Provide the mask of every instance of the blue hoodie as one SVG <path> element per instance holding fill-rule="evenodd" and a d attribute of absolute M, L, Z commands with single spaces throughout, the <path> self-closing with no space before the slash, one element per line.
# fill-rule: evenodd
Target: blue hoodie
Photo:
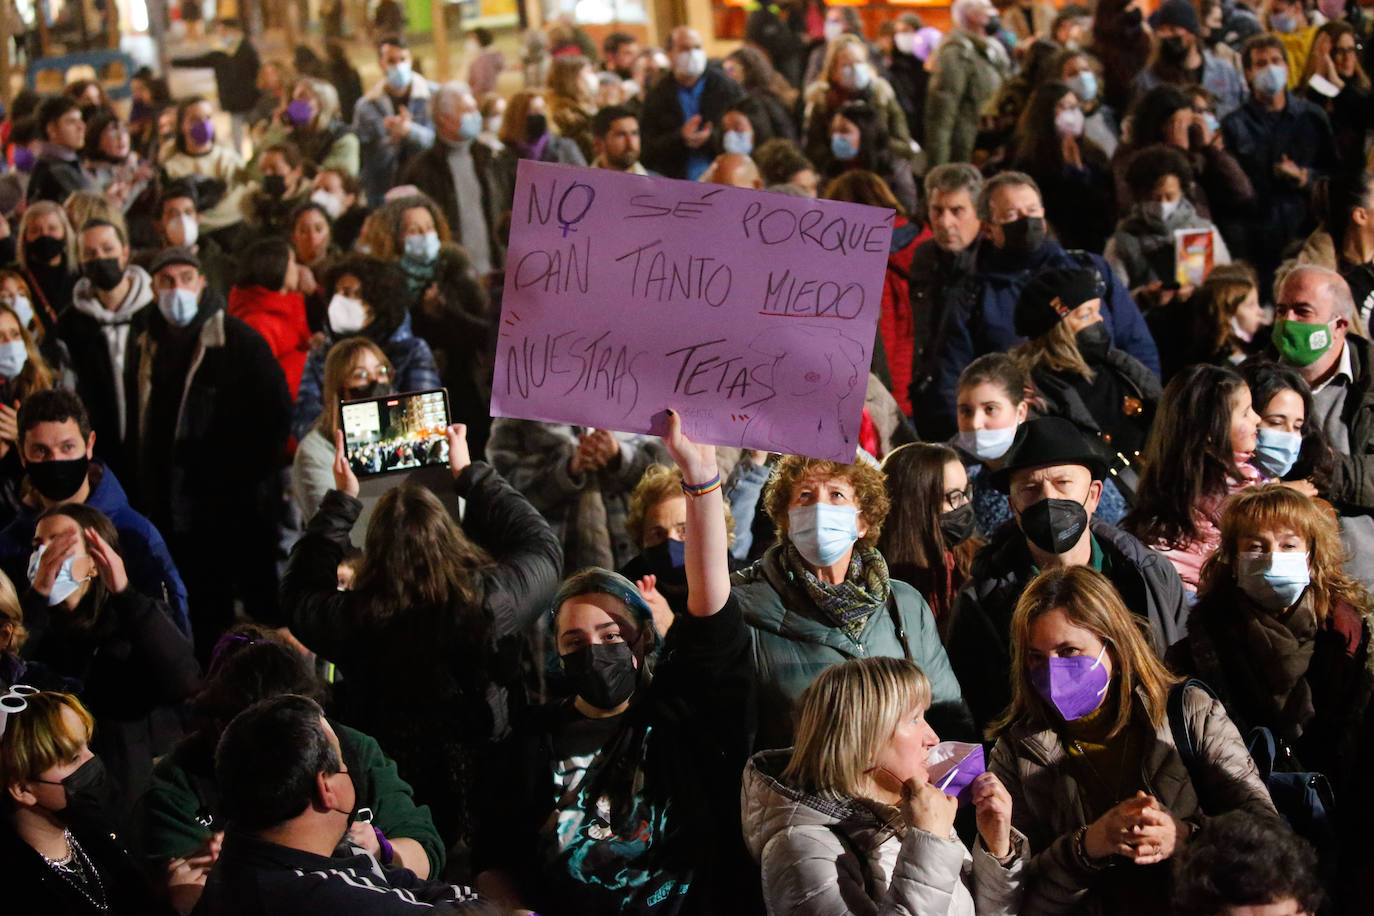
<path fill-rule="evenodd" d="M 100 511 L 112 521 L 120 540 L 120 554 L 124 562 L 130 583 L 141 593 L 153 599 L 163 601 L 178 627 L 189 636 L 191 631 L 187 607 L 187 592 L 162 536 L 153 523 L 130 506 L 125 492 L 113 472 L 105 465 L 98 484 L 84 504 Z M 18 517 L 0 532 L 0 566 L 22 592 L 27 582 L 27 565 L 31 552 L 37 517 L 41 512 L 25 505 Z"/>

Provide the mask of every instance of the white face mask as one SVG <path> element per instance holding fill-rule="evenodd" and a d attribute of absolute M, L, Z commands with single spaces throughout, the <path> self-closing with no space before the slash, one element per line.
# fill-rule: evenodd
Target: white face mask
<path fill-rule="evenodd" d="M 79 580 L 74 577 L 73 569 L 75 560 L 84 554 L 74 554 L 63 562 L 56 575 L 47 602 L 50 607 L 61 603 L 79 589 L 90 577 Z M 38 547 L 30 556 L 27 573 L 30 584 L 34 582 L 42 557 L 48 545 L 44 544 Z"/>
<path fill-rule="evenodd" d="M 699 78 L 705 71 L 707 64 L 706 52 L 702 49 L 692 49 L 679 52 L 674 57 L 674 72 L 677 76 L 693 80 Z"/>
<path fill-rule="evenodd" d="M 826 20 L 823 26 L 823 32 L 824 38 L 827 42 L 832 41 L 844 33 L 844 23 L 839 21 Z"/>
<path fill-rule="evenodd" d="M 15 296 L 9 307 L 15 312 L 21 326 L 26 328 L 31 326 L 35 316 L 30 300 L 24 296 Z"/>
<path fill-rule="evenodd" d="M 866 62 L 861 61 L 841 68 L 840 81 L 843 86 L 854 91 L 863 91 L 869 86 L 872 80 L 872 67 Z"/>
<path fill-rule="evenodd" d="M 22 339 L 0 343 L 0 378 L 11 380 L 17 377 L 22 371 L 27 361 L 27 350 Z"/>
<path fill-rule="evenodd" d="M 910 55 L 915 54 L 917 36 L 915 32 L 898 32 L 893 35 L 893 42 L 895 47 L 899 52 Z"/>
<path fill-rule="evenodd" d="M 1080 108 L 1073 108 L 1060 111 L 1056 114 L 1055 121 L 1056 130 L 1061 136 L 1079 137 L 1083 133 L 1085 118 Z"/>
<path fill-rule="evenodd" d="M 983 461 L 1001 459 L 1011 447 L 1018 427 L 1014 425 L 1003 429 L 989 429 L 962 431 L 957 434 L 955 442 L 964 452 Z"/>
<path fill-rule="evenodd" d="M 182 214 L 178 218 L 183 237 L 181 244 L 186 247 L 190 247 L 196 244 L 198 237 L 198 221 L 193 217 L 186 214 Z"/>
<path fill-rule="evenodd" d="M 343 201 L 341 196 L 321 188 L 312 193 L 311 200 L 325 210 L 331 220 L 337 220 L 343 211 Z"/>
<path fill-rule="evenodd" d="M 502 115 L 494 115 L 486 118 L 486 128 L 489 133 L 498 133 L 502 122 Z"/>
<path fill-rule="evenodd" d="M 336 293 L 331 299 L 327 309 L 327 316 L 330 327 L 336 334 L 343 335 L 355 333 L 363 328 L 367 319 L 366 311 L 361 300 L 347 297 Z"/>

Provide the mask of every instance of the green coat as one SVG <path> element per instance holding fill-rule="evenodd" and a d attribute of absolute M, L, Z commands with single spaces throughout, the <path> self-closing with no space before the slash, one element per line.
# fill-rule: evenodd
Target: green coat
<path fill-rule="evenodd" d="M 216 736 L 200 731 L 188 737 L 155 765 L 149 788 L 139 803 L 138 822 L 146 860 L 160 871 L 168 860 L 193 853 L 211 834 L 210 820 L 213 815 L 213 753 Z M 363 775 L 355 778 L 359 807 L 370 807 L 374 814 L 372 823 L 390 839 L 401 836 L 419 842 L 430 862 L 430 875 L 439 875 L 445 862 L 445 848 L 426 806 L 415 804 L 410 786 L 399 776 L 396 765 L 371 736 L 331 721 L 340 741 L 349 770 Z"/>
<path fill-rule="evenodd" d="M 982 108 L 996 93 L 1009 67 L 1004 52 L 991 40 L 955 29 L 945 36 L 938 47 L 927 90 L 925 138 L 929 166 L 953 162 L 967 162 L 972 156 Z"/>
<path fill-rule="evenodd" d="M 932 692 L 931 723 L 941 738 L 972 740 L 975 736 L 971 715 L 962 699 L 960 686 L 951 668 L 927 602 L 915 589 L 900 580 L 891 579 L 892 597 L 888 608 L 871 616 L 857 641 L 825 618 L 782 560 L 783 548 L 775 544 L 755 564 L 734 574 L 732 586 L 752 635 L 752 659 L 757 690 L 759 724 L 755 746 L 759 749 L 790 747 L 792 741 L 794 705 L 799 696 L 823 669 L 851 658 L 905 656 L 891 613 L 893 603 L 910 647 L 910 658 L 929 677 Z"/>

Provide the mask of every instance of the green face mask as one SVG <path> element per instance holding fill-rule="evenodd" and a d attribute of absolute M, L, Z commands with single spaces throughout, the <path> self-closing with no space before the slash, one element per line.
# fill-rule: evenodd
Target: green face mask
<path fill-rule="evenodd" d="M 1283 361 L 1295 366 L 1304 367 L 1313 363 L 1329 350 L 1332 344 L 1332 333 L 1327 323 L 1307 323 L 1289 319 L 1282 319 L 1275 322 L 1271 334 L 1271 339 Z"/>

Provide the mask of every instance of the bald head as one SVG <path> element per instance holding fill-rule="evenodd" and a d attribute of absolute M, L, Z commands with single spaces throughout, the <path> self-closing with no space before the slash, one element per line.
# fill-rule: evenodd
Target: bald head
<path fill-rule="evenodd" d="M 1338 367 L 1353 318 L 1355 306 L 1348 284 L 1337 272 L 1322 267 L 1303 265 L 1288 272 L 1280 282 L 1275 304 L 1275 342 L 1282 360 L 1294 366 L 1311 385 L 1323 384 Z"/>
<path fill-rule="evenodd" d="M 693 28 L 686 26 L 680 26 L 673 29 L 670 34 L 668 51 L 675 52 L 686 50 L 699 49 L 703 47 L 703 43 L 700 34 Z"/>
<path fill-rule="evenodd" d="M 749 156 L 735 153 L 725 153 L 716 158 L 700 180 L 704 182 L 749 189 L 760 189 L 762 185 L 761 175 L 755 163 Z"/>

